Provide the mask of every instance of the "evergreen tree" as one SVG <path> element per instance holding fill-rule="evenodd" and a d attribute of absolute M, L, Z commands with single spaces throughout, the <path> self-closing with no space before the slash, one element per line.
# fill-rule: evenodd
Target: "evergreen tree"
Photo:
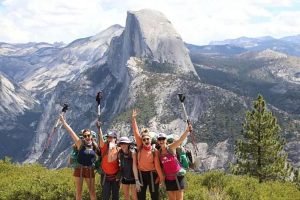
<path fill-rule="evenodd" d="M 237 162 L 233 168 L 233 172 L 237 174 L 247 174 L 258 178 L 260 182 L 267 180 L 284 179 L 288 177 L 287 162 L 287 155 L 283 150 L 285 142 L 280 136 L 280 127 L 277 123 L 276 119 L 271 112 L 266 110 L 266 104 L 262 96 L 260 94 L 255 102 L 254 100 L 254 109 L 251 111 L 247 111 L 246 116 L 241 133 L 243 138 L 236 142 L 235 151 Z"/>

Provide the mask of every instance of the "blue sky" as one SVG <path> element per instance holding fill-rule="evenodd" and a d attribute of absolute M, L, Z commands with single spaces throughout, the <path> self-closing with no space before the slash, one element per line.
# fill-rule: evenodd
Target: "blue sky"
<path fill-rule="evenodd" d="M 207 44 L 211 41 L 235 38 L 243 36 L 252 37 L 257 37 L 269 35 L 277 38 L 290 35 L 295 35 L 300 34 L 300 0 L 192 0 L 86 0 L 0 0 L 0 42 L 20 43 L 29 42 L 50 42 L 50 43 L 62 41 L 68 43 L 76 39 L 94 35 L 114 24 L 125 25 L 126 13 L 129 10 L 138 10 L 146 8 L 158 10 L 165 14 L 174 26 L 178 33 L 182 36 L 183 40 L 189 43 L 201 45 Z"/>

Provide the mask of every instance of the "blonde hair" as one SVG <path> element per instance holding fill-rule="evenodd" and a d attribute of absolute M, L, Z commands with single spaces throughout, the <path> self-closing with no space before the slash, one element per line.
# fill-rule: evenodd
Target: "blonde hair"
<path fill-rule="evenodd" d="M 149 131 L 147 128 L 142 128 L 141 133 L 142 138 L 146 136 L 150 137 L 151 138 Z"/>

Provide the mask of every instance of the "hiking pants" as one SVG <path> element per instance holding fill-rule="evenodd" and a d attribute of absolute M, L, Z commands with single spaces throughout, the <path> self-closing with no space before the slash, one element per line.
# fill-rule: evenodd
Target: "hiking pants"
<path fill-rule="evenodd" d="M 157 177 L 158 176 L 156 172 L 152 171 L 140 171 L 139 176 L 140 182 L 144 185 L 141 187 L 141 191 L 137 193 L 138 197 L 138 200 L 146 200 L 146 195 L 147 187 L 149 184 L 149 190 L 151 195 L 151 199 L 154 200 L 159 200 L 159 183 L 156 184 L 155 181 Z"/>
<path fill-rule="evenodd" d="M 111 195 L 112 196 L 112 200 L 119 200 L 119 187 L 120 189 L 119 179 L 118 181 L 115 179 L 111 179 L 111 180 L 104 177 L 103 173 L 101 176 L 101 182 L 103 183 L 102 188 L 102 199 L 105 200 L 110 200 Z M 105 178 L 105 180 L 102 179 Z"/>

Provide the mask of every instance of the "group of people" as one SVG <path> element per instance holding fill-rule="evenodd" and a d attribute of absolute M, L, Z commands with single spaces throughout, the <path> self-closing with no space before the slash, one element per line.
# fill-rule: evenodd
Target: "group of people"
<path fill-rule="evenodd" d="M 101 129 L 101 124 L 98 120 L 96 124 L 98 131 L 98 145 L 93 138 L 91 130 L 86 129 L 81 132 L 81 137 L 78 136 L 67 123 L 62 114 L 60 117 L 61 122 L 72 138 L 75 143 L 75 147 L 78 151 L 78 161 L 79 165 L 74 170 L 73 175 L 75 179 L 76 191 L 76 200 L 81 200 L 82 196 L 82 191 L 83 181 L 84 179 L 88 187 L 91 200 L 96 199 L 95 184 L 94 162 L 97 156 L 101 157 L 101 163 L 99 168 L 101 176 L 102 200 L 108 200 L 112 197 L 113 200 L 119 200 L 119 189 L 121 184 L 125 199 L 146 200 L 146 193 L 148 186 L 152 200 L 156 200 L 160 199 L 159 194 L 159 187 L 164 184 L 166 188 L 168 199 L 173 200 L 183 200 L 183 196 L 185 185 L 185 179 L 184 177 L 185 171 L 180 164 L 176 155 L 176 148 L 180 146 L 192 129 L 191 123 L 180 136 L 178 140 L 174 140 L 171 144 L 167 144 L 167 135 L 163 133 L 158 134 L 157 139 L 157 144 L 160 149 L 156 148 L 151 144 L 152 138 L 151 132 L 147 129 L 143 129 L 139 131 L 136 119 L 137 115 L 137 110 L 132 110 L 132 128 L 136 144 L 136 147 L 128 137 L 123 137 L 117 138 L 117 133 L 112 131 L 107 134 L 105 139 Z"/>

